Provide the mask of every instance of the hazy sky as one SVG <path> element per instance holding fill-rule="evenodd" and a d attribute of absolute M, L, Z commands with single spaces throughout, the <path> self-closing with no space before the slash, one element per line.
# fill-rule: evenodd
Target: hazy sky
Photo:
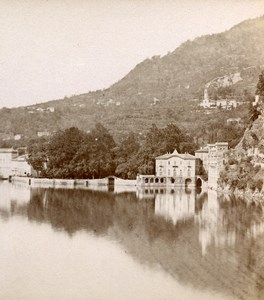
<path fill-rule="evenodd" d="M 226 30 L 245 19 L 259 16 L 264 14 L 264 0 L 258 0 L 147 0 L 16 0 L 0 0 L 0 107 L 5 106 L 9 107 L 27 105 L 108 87 L 128 73 L 134 66 L 146 58 L 155 55 L 165 55 L 168 51 L 172 51 L 184 41 L 204 34 L 220 32 Z"/>

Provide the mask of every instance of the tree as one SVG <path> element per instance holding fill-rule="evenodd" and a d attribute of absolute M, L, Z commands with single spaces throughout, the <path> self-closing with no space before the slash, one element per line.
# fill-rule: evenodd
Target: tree
<path fill-rule="evenodd" d="M 89 135 L 88 139 L 90 143 L 90 153 L 89 168 L 91 172 L 93 177 L 103 177 L 114 174 L 115 168 L 114 153 L 113 149 L 117 146 L 112 136 L 106 128 L 101 124 L 97 123 L 94 128 Z"/>
<path fill-rule="evenodd" d="M 72 168 L 72 161 L 74 157 L 78 151 L 81 145 L 85 138 L 85 133 L 76 128 L 77 127 L 72 127 L 65 130 L 66 131 L 61 131 L 55 134 L 51 139 L 47 147 L 48 167 L 47 171 L 49 176 L 54 177 L 64 177 L 66 178 L 74 176 Z"/>
<path fill-rule="evenodd" d="M 138 172 L 138 169 L 136 157 L 137 152 L 139 151 L 140 145 L 134 133 L 130 132 L 120 144 L 119 147 L 116 147 L 115 150 L 116 163 L 117 167 L 115 171 L 116 175 L 122 177 L 120 178 L 130 179 L 135 178 Z"/>
<path fill-rule="evenodd" d="M 38 172 L 38 176 L 45 176 L 46 174 L 47 153 L 48 142 L 47 138 L 43 137 L 39 138 L 30 140 L 27 147 L 28 151 L 28 162 L 33 168 L 35 170 Z"/>
<path fill-rule="evenodd" d="M 44 143 L 41 139 L 38 139 L 29 145 L 30 156 L 29 154 L 29 163 L 37 170 L 42 172 L 42 175 L 55 178 L 89 178 L 94 177 L 96 178 L 114 174 L 115 167 L 113 151 L 112 150 L 116 145 L 114 140 L 105 127 L 98 123 L 89 135 L 75 127 L 69 128 L 63 131 L 59 131 Z M 47 168 L 45 169 L 44 167 L 46 162 Z"/>
<path fill-rule="evenodd" d="M 257 104 L 253 106 L 252 104 L 250 105 L 249 114 L 249 123 L 252 124 L 258 117 L 261 113 L 259 105 L 259 103 L 257 103 Z M 256 93 L 257 96 L 258 94 L 261 98 L 262 97 L 264 96 L 264 71 L 263 69 L 261 73 L 259 76 L 259 80 L 257 84 Z"/>
<path fill-rule="evenodd" d="M 263 69 L 259 76 L 259 80 L 257 84 L 256 93 L 256 95 L 258 95 L 262 97 L 264 97 L 264 71 Z"/>
<path fill-rule="evenodd" d="M 138 168 L 140 173 L 149 174 L 153 174 L 155 170 L 155 157 L 167 153 L 172 153 L 175 149 L 179 152 L 183 153 L 185 152 L 194 153 L 195 145 L 192 138 L 185 133 L 178 127 L 172 123 L 161 129 L 159 129 L 154 123 L 147 133 L 145 140 L 139 150 L 137 154 L 137 162 Z"/>

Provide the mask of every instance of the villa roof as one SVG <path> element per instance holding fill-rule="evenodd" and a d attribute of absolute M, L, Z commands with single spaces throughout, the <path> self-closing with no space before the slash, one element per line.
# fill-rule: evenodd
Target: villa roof
<path fill-rule="evenodd" d="M 174 157 L 178 157 L 182 159 L 189 160 L 195 160 L 196 158 L 196 157 L 188 153 L 181 154 L 175 149 L 173 153 L 167 153 L 163 155 L 157 157 L 154 159 L 164 160 Z"/>
<path fill-rule="evenodd" d="M 199 149 L 194 152 L 196 153 L 208 153 L 208 149 Z"/>
<path fill-rule="evenodd" d="M 19 156 L 12 160 L 15 161 L 19 161 L 23 162 L 27 161 L 28 155 L 29 154 L 26 154 Z"/>

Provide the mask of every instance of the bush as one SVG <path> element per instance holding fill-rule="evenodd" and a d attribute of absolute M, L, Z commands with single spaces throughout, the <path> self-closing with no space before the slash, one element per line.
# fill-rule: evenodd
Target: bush
<path fill-rule="evenodd" d="M 232 158 L 231 157 L 228 161 L 229 166 L 230 165 L 234 165 L 239 163 L 238 162 L 236 159 Z"/>
<path fill-rule="evenodd" d="M 244 177 L 240 179 L 237 184 L 237 188 L 243 190 L 247 187 L 248 179 Z"/>
<path fill-rule="evenodd" d="M 256 182 L 256 187 L 260 192 L 262 190 L 263 184 L 263 179 L 258 179 Z"/>
<path fill-rule="evenodd" d="M 253 191 L 255 191 L 257 188 L 260 192 L 262 190 L 263 182 L 263 180 L 261 179 L 256 180 L 252 179 L 248 182 L 248 184 L 249 188 Z"/>

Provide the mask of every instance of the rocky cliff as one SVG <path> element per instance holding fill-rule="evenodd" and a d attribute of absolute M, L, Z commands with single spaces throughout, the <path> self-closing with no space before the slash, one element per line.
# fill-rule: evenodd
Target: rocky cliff
<path fill-rule="evenodd" d="M 264 183 L 263 185 L 264 177 L 264 106 L 263 101 L 252 109 L 254 115 L 252 117 L 254 119 L 246 130 L 240 142 L 236 147 L 237 148 L 231 150 L 225 155 L 223 169 L 220 174 L 219 187 L 222 190 L 226 190 L 231 191 L 238 195 L 250 200 L 264 202 Z"/>

